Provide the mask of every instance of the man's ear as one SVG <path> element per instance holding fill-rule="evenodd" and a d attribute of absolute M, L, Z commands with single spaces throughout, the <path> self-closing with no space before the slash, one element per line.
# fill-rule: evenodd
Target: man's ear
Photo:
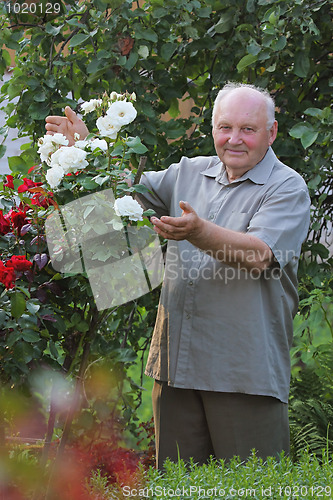
<path fill-rule="evenodd" d="M 278 126 L 278 122 L 275 120 L 273 124 L 273 125 L 269 131 L 269 146 L 271 146 L 275 140 L 277 135 Z"/>

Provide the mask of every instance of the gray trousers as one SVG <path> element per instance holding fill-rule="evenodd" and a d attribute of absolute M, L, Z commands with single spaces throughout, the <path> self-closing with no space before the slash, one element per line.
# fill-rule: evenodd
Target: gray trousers
<path fill-rule="evenodd" d="M 157 467 L 161 469 L 166 458 L 178 462 L 178 456 L 188 462 L 191 456 L 195 463 L 202 464 L 212 455 L 217 458 L 228 460 L 237 455 L 244 461 L 250 456 L 253 449 L 257 451 L 257 456 L 265 459 L 269 456 L 277 457 L 283 451 L 289 454 L 289 432 L 288 405 L 273 397 L 231 393 L 220 393 L 216 392 L 174 388 L 169 386 L 166 382 L 155 381 L 152 393 L 156 445 Z"/>

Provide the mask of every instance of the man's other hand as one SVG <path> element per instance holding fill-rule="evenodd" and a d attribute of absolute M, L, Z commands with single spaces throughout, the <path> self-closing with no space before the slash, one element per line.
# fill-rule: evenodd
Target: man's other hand
<path fill-rule="evenodd" d="M 64 135 L 69 141 L 69 146 L 73 145 L 75 141 L 74 136 L 75 134 L 79 134 L 80 140 L 84 140 L 89 133 L 89 131 L 85 124 L 69 106 L 66 106 L 65 111 L 65 116 L 50 116 L 46 117 L 46 126 L 45 126 L 48 135 L 52 135 L 56 133 L 60 133 Z"/>

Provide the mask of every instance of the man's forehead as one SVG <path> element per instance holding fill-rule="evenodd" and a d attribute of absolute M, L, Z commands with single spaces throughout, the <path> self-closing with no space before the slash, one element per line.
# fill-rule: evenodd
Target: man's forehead
<path fill-rule="evenodd" d="M 220 107 L 224 107 L 229 104 L 233 105 L 236 103 L 249 106 L 257 107 L 263 105 L 267 105 L 264 96 L 259 92 L 253 89 L 247 88 L 238 88 L 233 90 L 222 98 L 220 102 Z"/>
<path fill-rule="evenodd" d="M 220 102 L 217 111 L 217 120 L 220 121 L 224 118 L 228 119 L 235 118 L 240 118 L 244 120 L 256 120 L 266 116 L 266 103 L 264 97 L 257 92 L 251 94 L 242 92 L 242 95 L 236 95 L 236 91 L 245 90 L 251 90 L 249 89 L 237 89 L 223 98 Z"/>

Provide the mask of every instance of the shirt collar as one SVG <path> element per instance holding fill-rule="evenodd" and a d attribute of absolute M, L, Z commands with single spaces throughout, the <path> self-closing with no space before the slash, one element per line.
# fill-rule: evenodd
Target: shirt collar
<path fill-rule="evenodd" d="M 270 176 L 272 170 L 275 163 L 277 159 L 274 152 L 270 146 L 266 154 L 262 160 L 251 169 L 244 174 L 243 176 L 236 180 L 230 184 L 244 181 L 248 179 L 254 183 L 259 184 L 265 184 Z M 222 162 L 216 156 L 216 163 L 212 165 L 212 166 L 201 172 L 203 175 L 214 178 L 222 184 L 229 184 L 229 183 L 225 168 Z"/>

